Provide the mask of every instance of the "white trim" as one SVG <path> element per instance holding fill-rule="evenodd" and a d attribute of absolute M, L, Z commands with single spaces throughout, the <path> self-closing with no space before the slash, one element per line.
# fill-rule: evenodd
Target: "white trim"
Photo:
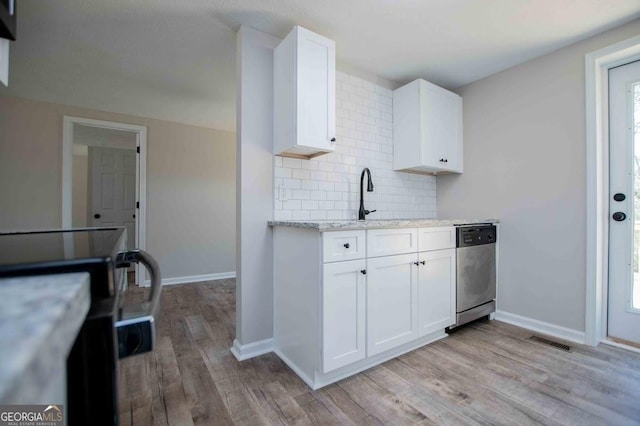
<path fill-rule="evenodd" d="M 229 349 L 239 362 L 262 355 L 273 352 L 274 348 L 274 342 L 272 338 L 263 340 L 243 345 L 236 339 L 234 340 L 232 348 Z"/>
<path fill-rule="evenodd" d="M 624 349 L 632 352 L 639 353 L 640 353 L 640 348 L 638 348 L 613 341 L 606 338 L 605 338 L 600 341 L 600 343 L 615 347 Z"/>
<path fill-rule="evenodd" d="M 146 176 L 147 154 L 147 127 L 138 125 L 69 116 L 63 116 L 62 174 L 62 229 L 68 229 L 72 227 L 72 190 L 73 130 L 75 124 L 117 130 L 132 132 L 136 134 L 136 146 L 140 148 L 140 153 L 137 157 L 136 197 L 140 204 L 136 217 L 136 224 L 135 247 L 142 250 L 146 249 Z M 140 265 L 136 265 L 136 283 L 143 282 L 144 274 L 143 269 Z"/>
<path fill-rule="evenodd" d="M 581 344 L 585 344 L 585 333 L 581 331 L 563 327 L 553 324 L 522 316 L 499 310 L 495 312 L 495 320 L 514 325 L 523 328 L 554 337 Z"/>
<path fill-rule="evenodd" d="M 186 284 L 203 282 L 208 281 L 212 281 L 224 279 L 236 278 L 236 274 L 235 270 L 230 272 L 218 273 L 198 275 L 177 277 L 162 279 L 161 282 L 163 286 L 171 285 Z M 142 286 L 145 287 L 150 287 L 150 280 L 145 280 Z"/>
<path fill-rule="evenodd" d="M 640 35 L 585 55 L 586 131 L 586 276 L 585 343 L 595 346 L 606 337 L 608 273 L 608 142 L 608 69 L 629 62 L 640 59 Z"/>

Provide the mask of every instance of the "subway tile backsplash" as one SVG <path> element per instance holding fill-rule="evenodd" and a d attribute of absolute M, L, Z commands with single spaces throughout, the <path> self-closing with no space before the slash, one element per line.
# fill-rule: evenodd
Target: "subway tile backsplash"
<path fill-rule="evenodd" d="M 274 156 L 274 220 L 319 220 L 358 219 L 360 174 L 365 166 L 371 170 L 374 192 L 366 192 L 366 181 L 364 187 L 365 208 L 377 211 L 369 215 L 367 219 L 436 218 L 436 178 L 433 176 L 393 171 L 392 91 L 354 76 L 336 72 L 336 152 L 308 160 Z"/>

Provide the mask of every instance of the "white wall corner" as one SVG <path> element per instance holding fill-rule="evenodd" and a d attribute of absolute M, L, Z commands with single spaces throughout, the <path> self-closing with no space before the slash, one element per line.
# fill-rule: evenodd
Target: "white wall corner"
<path fill-rule="evenodd" d="M 499 310 L 495 314 L 495 320 L 503 322 L 523 328 L 550 336 L 556 337 L 565 340 L 581 344 L 585 344 L 585 332 L 564 327 L 553 324 L 522 316 Z"/>
<path fill-rule="evenodd" d="M 233 345 L 230 350 L 239 362 L 262 355 L 273 352 L 274 348 L 274 342 L 272 338 L 246 344 L 242 344 L 236 339 L 234 340 Z"/>
<path fill-rule="evenodd" d="M 246 26 L 241 26 L 237 33 L 236 43 L 237 129 L 237 135 L 236 248 L 236 337 L 237 341 L 260 341 L 273 338 L 272 290 L 273 286 L 272 234 L 267 222 L 273 218 L 273 50 L 282 40 Z M 239 354 L 244 354 L 243 345 L 236 348 Z"/>

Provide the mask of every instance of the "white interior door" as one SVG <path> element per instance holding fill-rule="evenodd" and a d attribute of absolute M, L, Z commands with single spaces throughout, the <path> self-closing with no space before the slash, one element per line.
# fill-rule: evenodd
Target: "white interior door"
<path fill-rule="evenodd" d="M 106 226 L 123 226 L 127 228 L 127 249 L 135 249 L 136 223 L 136 150 L 96 147 L 89 147 L 89 159 L 91 166 L 91 181 L 89 187 L 91 192 L 90 201 L 89 221 L 93 227 Z"/>
<path fill-rule="evenodd" d="M 609 73 L 610 160 L 609 241 L 608 328 L 608 337 L 634 344 L 640 344 L 640 273 L 639 269 L 640 223 L 640 61 L 611 69 Z"/>

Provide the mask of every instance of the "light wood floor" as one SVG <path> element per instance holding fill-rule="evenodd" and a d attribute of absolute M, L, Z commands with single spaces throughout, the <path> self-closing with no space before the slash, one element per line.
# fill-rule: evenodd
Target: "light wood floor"
<path fill-rule="evenodd" d="M 229 351 L 235 332 L 235 280 L 223 280 L 214 282 L 163 288 L 162 312 L 158 321 L 157 347 L 155 352 L 123 360 L 120 367 L 120 425 L 299 424 L 439 424 L 526 425 L 530 424 L 601 425 L 640 424 L 640 355 L 604 345 L 597 348 L 576 345 L 568 352 L 529 340 L 532 332 L 495 321 L 475 323 L 454 333 L 449 337 L 317 391 L 312 391 L 273 353 L 239 363 Z M 141 296 L 134 290 L 131 298 Z"/>

